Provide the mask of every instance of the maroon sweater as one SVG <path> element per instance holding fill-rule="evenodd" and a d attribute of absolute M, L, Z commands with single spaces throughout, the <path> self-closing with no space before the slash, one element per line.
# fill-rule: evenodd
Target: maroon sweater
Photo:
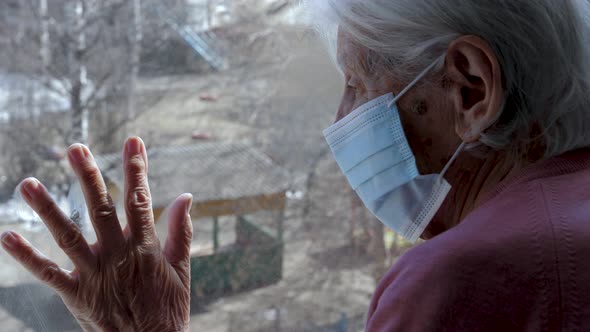
<path fill-rule="evenodd" d="M 474 211 L 457 226 L 407 252 L 382 279 L 375 292 L 369 312 L 366 331 L 402 331 L 590 331 L 590 149 L 576 151 L 530 166 L 517 176 L 501 184 L 486 203 Z"/>

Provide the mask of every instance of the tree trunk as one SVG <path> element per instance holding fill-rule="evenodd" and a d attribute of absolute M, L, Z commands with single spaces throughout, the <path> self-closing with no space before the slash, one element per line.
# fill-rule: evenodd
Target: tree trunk
<path fill-rule="evenodd" d="M 25 35 L 25 20 L 21 18 L 21 19 L 18 20 L 17 30 L 15 36 L 15 41 L 20 44 Z M 24 1 L 25 0 L 18 0 L 18 9 L 19 7 L 21 17 L 24 17 L 25 15 L 24 13 L 26 5 Z"/>
<path fill-rule="evenodd" d="M 133 0 L 134 32 L 134 37 L 132 40 L 131 70 L 130 82 L 128 94 L 128 103 L 126 120 L 129 121 L 133 119 L 136 115 L 136 97 L 135 92 L 137 84 L 137 79 L 140 71 L 141 45 L 143 37 L 143 31 L 142 26 L 143 22 L 142 17 L 141 0 Z"/>
<path fill-rule="evenodd" d="M 71 133 L 70 144 L 75 143 L 86 143 L 85 139 L 84 128 L 84 124 L 85 110 L 82 104 L 81 95 L 82 90 L 83 86 L 79 79 L 74 79 L 72 83 L 72 87 L 70 93 L 70 107 L 72 118 L 72 124 Z"/>
<path fill-rule="evenodd" d="M 41 71 L 41 80 L 42 84 L 48 84 L 48 70 L 50 62 L 51 51 L 50 46 L 49 24 L 48 7 L 47 0 L 40 0 L 39 4 L 40 8 L 39 10 L 40 14 L 41 22 L 40 49 L 40 57 L 42 66 Z M 39 104 L 37 96 L 35 96 L 34 99 L 35 104 L 33 106 L 33 123 L 38 124 L 42 113 L 40 108 L 43 106 Z M 34 90 L 37 92 L 37 89 Z"/>
<path fill-rule="evenodd" d="M 40 57 L 42 62 L 42 66 L 43 76 L 46 77 L 48 68 L 50 64 L 51 58 L 50 39 L 49 28 L 49 24 L 48 9 L 47 0 L 40 0 L 41 31 L 40 46 Z"/>
<path fill-rule="evenodd" d="M 83 63 L 83 53 L 86 47 L 84 27 L 85 23 L 84 7 L 81 1 L 77 1 L 75 9 L 75 31 L 77 34 L 77 44 L 73 53 L 70 67 L 72 70 L 72 74 L 70 77 L 71 86 L 70 97 L 70 106 L 72 114 L 72 123 L 70 143 L 80 143 L 87 144 L 88 140 L 88 119 L 89 115 L 86 106 L 83 101 L 84 95 L 83 96 L 85 85 L 87 84 L 86 69 Z"/>

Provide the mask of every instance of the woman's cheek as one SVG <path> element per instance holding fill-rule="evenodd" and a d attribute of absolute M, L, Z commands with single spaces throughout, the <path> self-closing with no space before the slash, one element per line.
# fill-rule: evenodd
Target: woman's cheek
<path fill-rule="evenodd" d="M 354 102 L 352 110 L 353 110 L 361 106 L 369 101 L 367 97 L 365 96 L 359 96 L 361 97 L 356 97 Z"/>
<path fill-rule="evenodd" d="M 368 93 L 368 100 L 372 100 L 377 98 L 384 94 L 379 92 L 380 91 L 373 90 Z"/>

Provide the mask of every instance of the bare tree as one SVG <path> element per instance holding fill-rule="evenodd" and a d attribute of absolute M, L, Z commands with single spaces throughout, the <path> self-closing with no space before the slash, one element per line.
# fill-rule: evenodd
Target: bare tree
<path fill-rule="evenodd" d="M 139 76 L 141 51 L 141 44 L 143 39 L 142 1 L 140 0 L 133 0 L 133 30 L 134 34 L 132 41 L 131 68 L 130 87 L 127 112 L 127 118 L 133 118 L 135 115 L 136 100 L 135 96 L 138 74 Z"/>
<path fill-rule="evenodd" d="M 11 189 L 23 177 L 35 174 L 52 182 L 67 182 L 62 161 L 54 160 L 64 153 L 52 153 L 74 142 L 95 143 L 101 151 L 110 150 L 124 134 L 126 123 L 150 110 L 144 105 L 152 105 L 162 94 L 153 93 L 138 100 L 135 92 L 139 75 L 143 24 L 152 23 L 143 19 L 142 1 L 108 0 L 20 0 L 10 3 L 0 3 L 0 45 L 6 52 L 0 55 L 0 80 L 10 81 L 0 88 L 0 113 L 11 116 L 8 123 L 0 123 L 0 142 L 2 175 L 9 179 L 3 186 Z M 9 99 L 3 100 L 2 93 L 11 95 Z"/>
<path fill-rule="evenodd" d="M 130 30 L 142 31 L 135 24 L 141 24 L 141 19 L 129 20 L 136 13 L 126 0 L 60 0 L 48 2 L 47 0 L 28 0 L 22 21 L 29 20 L 28 26 L 33 27 L 26 30 L 24 38 L 12 38 L 11 52 L 20 60 L 11 70 L 24 74 L 33 80 L 41 81 L 44 86 L 68 101 L 68 109 L 61 110 L 70 115 L 70 128 L 64 137 L 67 143 L 78 142 L 87 143 L 89 138 L 88 127 L 90 112 L 100 108 L 100 103 L 114 95 L 126 97 L 131 75 L 137 77 L 140 47 L 136 44 L 142 42 L 131 36 Z"/>

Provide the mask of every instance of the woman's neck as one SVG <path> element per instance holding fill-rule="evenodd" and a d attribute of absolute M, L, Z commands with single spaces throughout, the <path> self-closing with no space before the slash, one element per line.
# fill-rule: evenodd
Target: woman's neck
<path fill-rule="evenodd" d="M 489 152 L 485 158 L 472 156 L 470 153 L 465 153 L 457 159 L 448 171 L 445 177 L 451 185 L 452 189 L 447 198 L 428 227 L 424 234 L 424 238 L 431 238 L 459 224 L 470 213 L 485 203 L 488 197 L 499 184 L 499 183 L 515 175 L 523 166 L 508 161 L 505 154 L 496 152 Z"/>

